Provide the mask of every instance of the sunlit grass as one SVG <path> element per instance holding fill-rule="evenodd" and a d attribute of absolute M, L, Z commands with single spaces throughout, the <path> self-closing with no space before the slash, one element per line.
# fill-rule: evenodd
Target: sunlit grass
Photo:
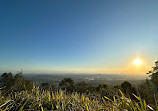
<path fill-rule="evenodd" d="M 80 94 L 76 93 L 68 94 L 65 92 L 61 90 L 56 92 L 44 91 L 40 91 L 37 86 L 36 88 L 33 89 L 31 93 L 29 93 L 26 91 L 22 91 L 18 93 L 11 93 L 9 96 L 5 97 L 1 95 L 0 96 L 0 110 L 4 111 L 9 110 L 13 111 L 20 110 L 18 111 L 27 110 L 40 110 L 42 111 L 51 110 L 66 111 L 64 110 L 83 111 L 99 111 L 103 110 L 108 111 L 150 111 L 148 107 L 147 106 L 146 101 L 135 95 L 134 95 L 137 99 L 139 101 L 133 101 L 129 98 L 126 98 L 124 94 L 123 94 L 120 89 L 120 95 L 122 96 L 117 95 L 115 96 L 111 99 L 105 96 L 104 97 L 92 96 L 94 97 L 84 94 Z"/>

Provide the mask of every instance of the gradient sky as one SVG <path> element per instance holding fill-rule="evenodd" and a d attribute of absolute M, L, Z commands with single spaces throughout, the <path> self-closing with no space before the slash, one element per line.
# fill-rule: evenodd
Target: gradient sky
<path fill-rule="evenodd" d="M 154 64 L 154 63 L 158 58 L 158 0 L 1 0 L 0 3 L 0 72 L 9 71 L 16 71 L 22 68 L 24 72 L 67 72 L 100 73 L 146 73 Z M 138 57 L 144 62 L 140 67 L 133 65 L 133 60 Z"/>

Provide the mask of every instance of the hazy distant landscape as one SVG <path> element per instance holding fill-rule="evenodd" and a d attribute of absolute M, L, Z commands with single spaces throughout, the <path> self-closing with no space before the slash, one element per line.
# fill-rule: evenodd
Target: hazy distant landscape
<path fill-rule="evenodd" d="M 95 86 L 100 84 L 103 83 L 109 84 L 109 86 L 113 87 L 115 85 L 123 83 L 124 81 L 128 81 L 132 84 L 135 85 L 139 85 L 143 83 L 148 77 L 149 79 L 149 76 L 145 74 L 143 75 L 121 74 L 94 74 L 78 73 L 79 74 L 75 73 L 68 73 L 60 74 L 62 73 L 46 74 L 48 73 L 44 74 L 40 73 L 41 74 L 23 74 L 24 77 L 29 80 L 36 83 L 36 84 L 40 85 L 42 83 L 53 83 L 54 85 L 58 85 L 61 81 L 62 80 L 65 78 L 72 78 L 76 84 L 77 83 L 78 83 L 83 81 L 92 85 Z"/>
<path fill-rule="evenodd" d="M 68 74 L 64 73 L 66 74 L 24 74 L 24 78 L 25 77 L 30 80 L 37 83 L 37 84 L 40 83 L 47 82 L 57 84 L 60 82 L 61 82 L 62 79 L 67 78 L 72 78 L 76 83 L 79 82 L 86 81 L 84 82 L 89 83 L 93 85 L 97 85 L 101 83 L 107 83 L 111 86 L 118 84 L 120 84 L 125 81 L 128 81 L 132 83 L 133 84 L 140 84 L 144 81 L 145 81 L 146 78 L 148 78 L 148 75 L 144 74 L 145 75 L 135 75 L 119 74 L 85 74 L 81 73 L 77 74 L 78 73 L 73 74 L 75 73 Z"/>

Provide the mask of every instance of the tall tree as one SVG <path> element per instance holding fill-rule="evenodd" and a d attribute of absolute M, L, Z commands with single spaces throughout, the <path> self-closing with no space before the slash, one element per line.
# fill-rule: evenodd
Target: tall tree
<path fill-rule="evenodd" d="M 19 73 L 18 73 L 14 76 L 13 77 L 12 73 L 3 73 L 1 77 L 2 81 L 3 90 L 4 90 L 6 94 L 9 94 L 11 92 L 15 92 L 25 90 L 31 91 L 31 90 L 33 87 L 33 83 L 30 81 L 25 79 L 20 71 Z"/>
<path fill-rule="evenodd" d="M 154 84 L 157 92 L 158 92 L 158 61 L 156 61 L 155 64 L 156 65 L 151 68 L 153 69 L 146 74 L 150 74 L 149 78 L 150 77 L 151 77 L 150 81 Z"/>
<path fill-rule="evenodd" d="M 126 95 L 130 96 L 131 99 L 137 99 L 132 95 L 135 94 L 137 95 L 137 91 L 135 87 L 133 86 L 132 85 L 132 84 L 127 81 L 123 82 L 121 85 L 121 89 Z"/>
<path fill-rule="evenodd" d="M 68 92 L 73 92 L 74 88 L 74 80 L 70 78 L 64 78 L 59 84 L 59 85 L 62 90 L 66 90 Z"/>
<path fill-rule="evenodd" d="M 4 89 L 10 89 L 12 87 L 14 79 L 13 80 L 13 76 L 11 72 L 9 73 L 3 73 L 1 76 L 1 78 L 2 86 L 6 88 Z"/>
<path fill-rule="evenodd" d="M 83 81 L 78 83 L 75 85 L 75 90 L 79 93 L 86 93 L 84 92 L 88 91 L 89 87 L 89 85 Z"/>

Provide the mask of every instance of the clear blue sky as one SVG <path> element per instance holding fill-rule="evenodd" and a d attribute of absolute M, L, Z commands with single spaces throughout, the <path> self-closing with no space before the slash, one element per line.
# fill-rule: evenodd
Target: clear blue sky
<path fill-rule="evenodd" d="M 156 59 L 158 59 L 158 49 L 157 45 L 158 39 L 158 1 L 154 0 L 82 0 L 42 0 L 1 0 L 0 3 L 0 72 L 6 71 L 19 70 L 22 68 L 25 72 L 41 72 L 39 71 L 48 72 L 94 72 L 117 73 L 127 73 L 124 69 L 134 58 L 139 57 L 145 61 L 147 68 L 150 68 Z"/>

